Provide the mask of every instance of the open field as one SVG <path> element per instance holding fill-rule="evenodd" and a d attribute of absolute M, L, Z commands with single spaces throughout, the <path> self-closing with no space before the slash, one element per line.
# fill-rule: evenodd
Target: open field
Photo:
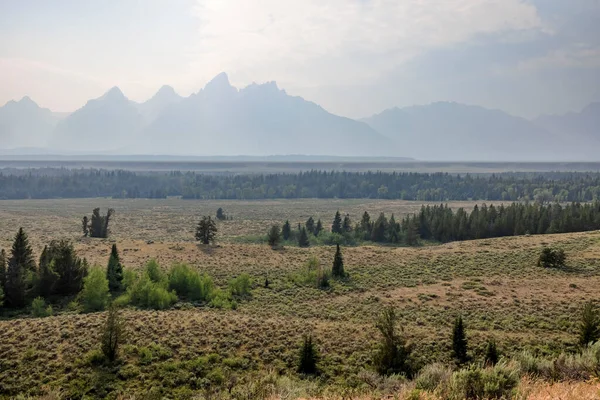
<path fill-rule="evenodd" d="M 137 269 L 153 257 L 164 267 L 183 261 L 213 276 L 218 286 L 245 271 L 255 282 L 252 298 L 239 304 L 236 310 L 217 310 L 180 304 L 173 310 L 157 312 L 129 309 L 124 313 L 130 327 L 122 363 L 113 370 L 100 372 L 86 359 L 97 346 L 103 314 L 79 314 L 64 312 L 41 320 L 27 317 L 0 321 L 0 384 L 5 394 L 40 394 L 44 385 L 76 392 L 79 387 L 93 388 L 92 397 L 109 393 L 134 393 L 148 399 L 152 391 L 169 390 L 173 397 L 186 397 L 187 390 L 197 390 L 191 362 L 212 353 L 219 354 L 207 361 L 226 371 L 225 380 L 243 380 L 260 370 L 292 374 L 301 335 L 313 332 L 322 355 L 323 379 L 335 387 L 359 388 L 361 371 L 368 367 L 377 336 L 373 323 L 384 304 L 396 306 L 405 332 L 421 365 L 438 361 L 450 364 L 450 338 L 453 319 L 461 313 L 466 322 L 471 352 L 475 360 L 481 359 L 486 341 L 494 337 L 503 353 L 510 356 L 527 349 L 539 355 L 552 355 L 575 349 L 579 308 L 586 301 L 600 299 L 600 232 L 499 238 L 416 248 L 365 246 L 342 249 L 349 281 L 335 281 L 328 291 L 296 285 L 292 279 L 312 255 L 329 266 L 334 255 L 334 247 L 288 248 L 276 251 L 265 245 L 239 243 L 235 237 L 264 234 L 273 222 L 303 222 L 310 216 L 321 218 L 327 228 L 336 210 L 347 213 L 357 222 L 363 211 L 400 215 L 419 210 L 421 203 L 367 200 L 236 201 L 128 200 L 88 199 L 82 200 L 0 201 L 0 243 L 7 251 L 19 225 L 29 233 L 37 258 L 43 245 L 52 239 L 67 238 L 74 240 L 78 254 L 97 264 L 106 265 L 111 245 L 116 240 L 125 266 Z M 110 240 L 81 238 L 80 218 L 97 206 L 116 209 Z M 219 222 L 219 245 L 212 247 L 198 246 L 193 240 L 193 229 L 200 215 L 213 214 L 221 206 L 234 220 Z M 549 245 L 566 250 L 568 269 L 546 270 L 535 266 L 541 247 Z M 592 393 L 598 385 L 572 388 Z M 471 207 L 474 203 L 449 203 L 453 207 Z M 540 387 L 538 399 L 550 398 Z M 150 351 L 152 363 L 140 356 Z M 271 283 L 267 289 L 262 285 L 267 276 Z M 567 391 L 571 388 L 558 386 L 555 390 Z"/>

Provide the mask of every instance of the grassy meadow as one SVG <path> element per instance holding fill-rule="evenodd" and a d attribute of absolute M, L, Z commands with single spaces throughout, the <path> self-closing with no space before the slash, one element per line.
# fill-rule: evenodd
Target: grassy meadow
<path fill-rule="evenodd" d="M 245 238 L 265 235 L 272 223 L 304 223 L 308 217 L 320 218 L 327 229 L 336 210 L 349 214 L 355 223 L 365 210 L 375 217 L 380 211 L 400 217 L 419 210 L 421 202 L 364 200 L 216 201 L 82 199 L 78 200 L 0 201 L 0 246 L 8 251 L 19 225 L 25 227 L 37 258 L 49 240 L 65 238 L 72 240 L 79 255 L 91 263 L 106 266 L 112 243 L 117 243 L 124 266 L 140 270 L 149 259 L 156 259 L 164 269 L 181 261 L 213 276 L 218 287 L 244 272 L 253 279 L 252 297 L 228 311 L 179 303 L 167 311 L 138 310 L 130 307 L 123 312 L 129 332 L 118 364 L 110 367 L 98 366 L 95 357 L 105 313 L 79 314 L 57 304 L 54 317 L 36 318 L 25 315 L 0 320 L 0 395 L 9 398 L 21 395 L 67 398 L 216 398 L 224 394 L 233 398 L 258 398 L 274 396 L 267 388 L 276 380 L 288 391 L 279 391 L 275 397 L 378 397 L 369 393 L 391 393 L 402 390 L 404 382 L 369 384 L 371 356 L 379 338 L 373 323 L 384 306 L 394 305 L 419 366 L 440 362 L 451 366 L 451 330 L 455 317 L 463 315 L 473 361 L 482 360 L 486 341 L 494 339 L 503 355 L 512 356 L 527 351 L 542 358 L 576 350 L 579 312 L 585 301 L 600 300 L 600 232 L 498 238 L 409 248 L 371 245 L 342 248 L 348 280 L 333 281 L 329 290 L 299 285 L 293 277 L 304 270 L 311 256 L 330 268 L 335 250 L 332 246 L 301 248 L 291 245 L 275 251 L 265 244 L 244 243 Z M 312 333 L 321 355 L 321 376 L 314 380 L 294 380 L 299 344 L 305 334 Z M 116 209 L 109 239 L 82 238 L 81 217 L 96 207 Z M 550 393 L 582 393 L 580 397 L 600 395 L 597 382 L 550 387 L 533 382 L 522 383 L 532 399 L 554 398 Z M 219 206 L 233 219 L 218 222 L 218 240 L 215 246 L 199 246 L 192 237 L 200 215 L 214 215 Z M 565 249 L 568 267 L 560 270 L 538 269 L 536 261 L 543 246 Z M 450 207 L 472 207 L 475 203 L 451 202 Z M 287 387 L 280 379 L 291 379 Z"/>

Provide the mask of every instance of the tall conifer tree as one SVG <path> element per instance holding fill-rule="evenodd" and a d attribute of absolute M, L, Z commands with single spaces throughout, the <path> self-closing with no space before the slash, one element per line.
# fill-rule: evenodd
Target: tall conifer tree
<path fill-rule="evenodd" d="M 110 255 L 107 268 L 107 278 L 109 285 L 109 291 L 113 294 L 121 292 L 123 289 L 123 269 L 118 252 L 117 245 L 113 243 Z"/>

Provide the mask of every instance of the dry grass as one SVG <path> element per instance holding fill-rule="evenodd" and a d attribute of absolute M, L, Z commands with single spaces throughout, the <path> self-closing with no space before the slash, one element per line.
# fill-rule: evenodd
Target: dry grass
<path fill-rule="evenodd" d="M 595 400 L 600 399 L 600 383 L 596 380 L 589 382 L 561 382 L 550 384 L 546 382 L 528 382 L 526 381 L 521 384 L 520 390 L 523 394 L 523 399 L 530 400 Z"/>

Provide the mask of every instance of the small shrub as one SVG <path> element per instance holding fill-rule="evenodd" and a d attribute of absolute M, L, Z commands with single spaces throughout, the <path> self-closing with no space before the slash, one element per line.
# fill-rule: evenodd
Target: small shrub
<path fill-rule="evenodd" d="M 472 366 L 471 368 L 459 370 L 454 373 L 451 378 L 449 388 L 449 399 L 454 400 L 472 399 L 475 400 L 483 397 L 484 393 L 484 383 L 481 369 Z"/>
<path fill-rule="evenodd" d="M 84 360 L 85 364 L 92 366 L 97 366 L 103 364 L 105 360 L 105 357 L 102 351 L 98 349 L 97 349 L 90 351 L 85 355 L 85 359 Z"/>
<path fill-rule="evenodd" d="M 252 285 L 251 279 L 249 275 L 244 273 L 229 282 L 229 289 L 232 295 L 236 297 L 248 297 L 251 293 L 251 283 Z"/>
<path fill-rule="evenodd" d="M 37 318 L 41 318 L 51 316 L 53 311 L 51 306 L 46 306 L 46 304 L 45 300 L 41 297 L 36 297 L 32 302 L 31 308 L 32 310 L 32 315 Z"/>
<path fill-rule="evenodd" d="M 67 309 L 72 312 L 79 312 L 81 308 L 81 305 L 75 300 L 73 300 L 69 302 L 67 306 Z"/>
<path fill-rule="evenodd" d="M 564 250 L 560 249 L 555 249 L 544 247 L 538 259 L 537 266 L 547 268 L 561 268 L 565 266 L 566 256 Z"/>
<path fill-rule="evenodd" d="M 127 294 L 123 294 L 114 299 L 112 304 L 119 308 L 125 307 L 126 306 L 130 304 L 131 300 L 129 295 Z"/>
<path fill-rule="evenodd" d="M 146 347 L 142 347 L 138 349 L 138 353 L 139 359 L 140 364 L 147 365 L 151 363 L 153 359 L 152 353 L 150 349 Z"/>
<path fill-rule="evenodd" d="M 438 363 L 437 363 L 426 366 L 422 369 L 415 380 L 415 387 L 418 389 L 433 392 L 440 388 L 442 391 L 447 385 L 452 375 L 452 371 L 450 368 Z"/>
<path fill-rule="evenodd" d="M 298 285 L 315 287 L 321 289 L 327 289 L 330 285 L 331 271 L 324 268 L 317 257 L 313 256 L 307 261 L 305 270 L 292 276 L 291 280 Z"/>
<path fill-rule="evenodd" d="M 500 362 L 493 367 L 484 370 L 482 376 L 484 398 L 499 399 L 512 398 L 513 393 L 519 382 L 520 376 L 519 371 L 515 368 L 510 366 L 504 362 Z"/>
<path fill-rule="evenodd" d="M 529 352 L 525 351 L 513 357 L 513 359 L 519 366 L 521 373 L 529 376 L 533 378 L 553 379 L 554 374 L 553 365 L 551 361 L 539 358 L 536 357 Z"/>
<path fill-rule="evenodd" d="M 231 291 L 224 291 L 217 288 L 213 293 L 213 297 L 209 304 L 214 308 L 225 309 L 233 309 L 237 308 L 237 304 L 231 295 Z"/>

